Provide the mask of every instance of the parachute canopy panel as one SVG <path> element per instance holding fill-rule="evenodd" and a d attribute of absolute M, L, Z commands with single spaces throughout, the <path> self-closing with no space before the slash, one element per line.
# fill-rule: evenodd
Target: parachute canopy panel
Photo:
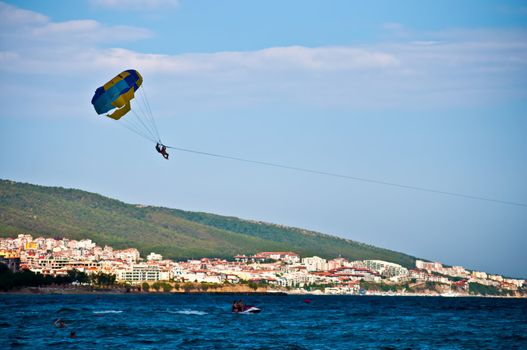
<path fill-rule="evenodd" d="M 143 82 L 142 77 L 137 70 L 126 70 L 121 73 L 96 90 L 91 102 L 98 114 L 106 113 L 116 108 L 118 109 L 107 117 L 118 120 L 123 116 L 130 111 L 130 101 L 134 98 L 135 94 Z"/>

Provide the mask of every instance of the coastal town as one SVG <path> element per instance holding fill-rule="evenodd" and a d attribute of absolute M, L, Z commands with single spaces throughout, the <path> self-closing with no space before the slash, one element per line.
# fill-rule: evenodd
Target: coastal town
<path fill-rule="evenodd" d="M 527 297 L 527 282 L 523 279 L 508 278 L 479 271 L 470 271 L 461 266 L 446 266 L 440 263 L 415 260 L 415 267 L 409 268 L 391 262 L 378 260 L 351 260 L 340 257 L 325 259 L 317 256 L 303 257 L 294 252 L 262 252 L 252 255 L 236 255 L 231 259 L 205 258 L 182 261 L 173 261 L 153 252 L 142 258 L 136 248 L 118 250 L 108 246 L 101 247 L 89 239 L 78 240 L 63 238 L 58 239 L 41 237 L 35 238 L 28 234 L 20 234 L 15 238 L 0 238 L 0 263 L 6 264 L 12 272 L 27 270 L 43 275 L 60 276 L 74 270 L 90 275 L 101 273 L 115 276 L 115 282 L 132 286 L 147 286 L 158 282 L 195 283 L 213 286 L 251 284 L 255 290 L 296 294 L 323 294 L 412 295 L 454 296 L 485 295 Z"/>

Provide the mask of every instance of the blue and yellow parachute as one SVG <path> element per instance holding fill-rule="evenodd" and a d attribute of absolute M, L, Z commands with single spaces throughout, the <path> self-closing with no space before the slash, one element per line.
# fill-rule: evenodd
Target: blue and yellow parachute
<path fill-rule="evenodd" d="M 119 123 L 139 135 L 155 142 L 160 142 L 160 138 L 151 109 L 145 94 L 144 95 L 143 79 L 141 75 L 137 70 L 130 69 L 122 72 L 103 85 L 97 88 L 91 102 L 95 110 L 99 115 L 107 113 L 106 116 L 115 120 L 119 120 L 126 115 Z M 132 108 L 131 102 L 136 96 L 138 93 L 141 98 L 135 99 L 134 103 L 138 105 L 139 109 Z"/>
<path fill-rule="evenodd" d="M 113 119 L 117 120 L 126 114 L 131 110 L 131 105 L 130 101 L 134 98 L 136 92 L 141 85 L 143 80 L 138 71 L 134 70 L 126 70 L 121 73 L 96 90 L 91 102 L 98 114 L 106 113 L 114 109 L 117 109 L 111 114 L 106 115 Z"/>

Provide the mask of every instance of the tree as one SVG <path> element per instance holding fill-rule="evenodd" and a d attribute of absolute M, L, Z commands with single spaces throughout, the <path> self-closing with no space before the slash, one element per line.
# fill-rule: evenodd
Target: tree
<path fill-rule="evenodd" d="M 70 282 L 76 282 L 81 284 L 85 283 L 89 283 L 89 276 L 84 272 L 79 271 L 75 269 L 69 271 L 68 272 L 67 276 Z"/>
<path fill-rule="evenodd" d="M 76 280 L 73 276 L 77 276 L 77 279 L 82 280 L 88 277 L 86 274 L 75 271 L 71 271 L 65 276 L 60 276 L 44 275 L 27 270 L 24 270 L 14 273 L 9 270 L 5 264 L 0 264 L 0 289 L 6 291 L 16 288 L 23 287 L 35 287 L 56 284 L 69 284 Z"/>
<path fill-rule="evenodd" d="M 99 272 L 91 275 L 90 277 L 92 284 L 96 285 L 97 286 L 105 286 L 107 287 L 115 285 L 116 275 L 112 274 L 108 274 L 103 272 Z"/>
<path fill-rule="evenodd" d="M 158 291 L 161 289 L 162 285 L 160 282 L 157 282 L 153 283 L 151 287 L 157 292 Z"/>
<path fill-rule="evenodd" d="M 171 285 L 168 283 L 164 282 L 163 284 L 162 282 L 162 287 L 164 292 L 170 292 L 172 289 L 172 285 Z"/>
<path fill-rule="evenodd" d="M 475 282 L 470 282 L 469 285 L 469 293 L 475 295 L 501 295 L 505 294 L 502 290 L 497 287 L 489 285 L 489 286 L 485 285 Z"/>
<path fill-rule="evenodd" d="M 150 287 L 149 283 L 145 282 L 143 282 L 141 286 L 143 291 L 144 291 L 148 292 L 150 288 Z"/>
<path fill-rule="evenodd" d="M 7 291 L 13 288 L 14 286 L 13 276 L 13 272 L 9 269 L 7 265 L 0 263 L 0 290 Z"/>

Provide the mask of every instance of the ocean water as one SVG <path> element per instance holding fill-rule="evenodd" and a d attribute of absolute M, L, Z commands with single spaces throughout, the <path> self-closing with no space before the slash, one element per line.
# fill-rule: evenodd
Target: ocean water
<path fill-rule="evenodd" d="M 0 345 L 5 349 L 236 349 L 527 349 L 527 299 L 412 297 L 243 295 L 137 295 L 0 295 Z M 241 299 L 262 309 L 260 314 L 234 314 L 230 312 L 233 299 Z M 66 322 L 67 328 L 57 328 L 52 324 L 58 317 Z M 77 338 L 69 338 L 71 331 L 76 331 Z"/>

